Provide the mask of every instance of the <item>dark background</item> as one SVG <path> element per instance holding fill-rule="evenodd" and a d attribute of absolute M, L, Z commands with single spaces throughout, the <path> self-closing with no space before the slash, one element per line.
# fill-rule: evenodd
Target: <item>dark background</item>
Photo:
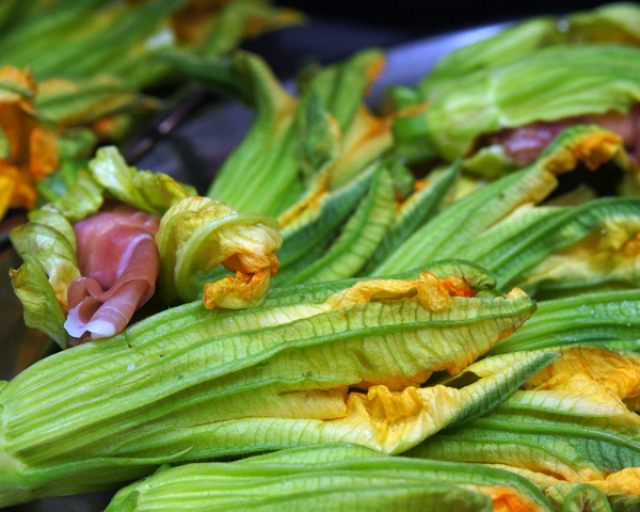
<path fill-rule="evenodd" d="M 295 8 L 311 15 L 327 16 L 361 23 L 406 29 L 428 35 L 479 24 L 486 24 L 510 20 L 542 13 L 560 14 L 581 9 L 588 9 L 607 3 L 590 0 L 519 0 L 484 2 L 480 1 L 458 0 L 439 1 L 399 0 L 283 0 L 276 4 Z"/>

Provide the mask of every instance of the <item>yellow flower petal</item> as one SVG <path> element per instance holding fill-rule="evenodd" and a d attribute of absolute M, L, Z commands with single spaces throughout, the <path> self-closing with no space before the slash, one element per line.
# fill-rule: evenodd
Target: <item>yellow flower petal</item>
<path fill-rule="evenodd" d="M 450 276 L 442 280 L 438 279 L 434 274 L 427 272 L 422 272 L 416 280 L 374 279 L 360 282 L 345 291 L 339 292 L 328 299 L 332 309 L 337 310 L 368 302 L 393 302 L 401 300 L 416 300 L 426 309 L 430 311 L 446 311 L 450 306 L 450 297 L 475 297 L 475 292 L 464 280 L 461 276 Z"/>
<path fill-rule="evenodd" d="M 613 401 L 622 405 L 622 400 L 636 397 L 640 395 L 640 357 L 634 354 L 620 352 L 594 347 L 573 347 L 562 350 L 563 357 L 548 366 L 533 377 L 525 384 L 525 388 L 540 390 L 564 390 L 579 394 L 588 393 L 590 397 L 599 396 L 604 401 Z"/>
<path fill-rule="evenodd" d="M 347 402 L 348 414 L 345 418 L 335 421 L 352 425 L 358 430 L 366 432 L 368 436 L 367 446 L 375 446 L 380 450 L 389 453 L 403 450 L 399 447 L 408 447 L 416 444 L 425 437 L 425 432 L 436 432 L 447 424 L 458 400 L 459 390 L 442 386 L 426 388 L 407 387 L 400 392 L 390 391 L 385 385 L 378 385 L 370 388 L 367 394 L 355 392 L 350 393 Z"/>
<path fill-rule="evenodd" d="M 57 139 L 54 132 L 41 126 L 34 126 L 29 136 L 29 152 L 30 170 L 33 176 L 36 181 L 41 180 L 56 170 L 59 165 L 59 161 L 57 147 Z"/>
<path fill-rule="evenodd" d="M 6 213 L 10 206 L 12 196 L 15 185 L 14 180 L 7 176 L 0 174 L 0 219 L 2 219 Z"/>
<path fill-rule="evenodd" d="M 583 162 L 589 169 L 594 170 L 598 169 L 602 164 L 610 160 L 619 152 L 622 145 L 622 138 L 612 133 L 601 130 L 585 134 L 572 140 L 569 144 L 560 151 L 556 152 L 552 156 L 547 162 L 547 169 L 554 174 L 560 174 L 575 169 L 579 162 Z"/>
<path fill-rule="evenodd" d="M 513 489 L 501 486 L 493 487 L 481 487 L 478 490 L 492 499 L 494 512 L 537 512 L 542 508 L 530 499 L 523 495 L 518 493 Z"/>
<path fill-rule="evenodd" d="M 5 184 L 11 182 L 11 186 L 3 187 L 3 198 L 0 202 L 8 202 L 8 206 L 0 204 L 0 220 L 4 215 L 8 207 L 14 207 L 33 208 L 37 197 L 37 193 L 34 186 L 35 181 L 42 179 L 58 168 L 59 161 L 56 136 L 51 130 L 39 124 L 34 114 L 33 102 L 36 92 L 36 83 L 30 72 L 7 66 L 0 69 L 0 126 L 8 145 L 8 153 L 4 159 L 0 159 L 0 174 Z M 8 190 L 12 196 L 7 198 Z"/>
<path fill-rule="evenodd" d="M 545 489 L 554 485 L 562 481 L 564 481 L 545 473 L 535 471 L 525 468 L 518 467 L 505 464 L 485 464 L 488 466 L 510 471 L 510 472 L 515 473 L 529 480 L 540 488 Z"/>
<path fill-rule="evenodd" d="M 640 491 L 640 467 L 634 467 L 632 468 L 626 468 L 620 471 L 611 474 L 604 480 L 596 480 L 588 482 L 608 495 L 624 495 L 637 496 Z"/>
<path fill-rule="evenodd" d="M 0 176 L 12 183 L 11 187 L 6 189 L 11 192 L 9 200 L 9 208 L 24 208 L 31 209 L 36 203 L 37 193 L 33 185 L 33 178 L 29 173 L 25 172 L 5 161 L 0 160 Z"/>
<path fill-rule="evenodd" d="M 256 301 L 256 298 L 261 299 L 267 292 L 269 287 L 271 272 L 271 268 L 264 268 L 252 274 L 238 271 L 235 276 L 229 275 L 225 278 L 215 282 L 205 284 L 204 289 L 203 299 L 205 307 L 209 309 L 220 307 L 231 309 L 237 309 L 246 308 Z"/>
<path fill-rule="evenodd" d="M 270 275 L 278 271 L 278 260 L 275 254 L 282 244 L 282 237 L 275 227 L 275 221 L 261 215 L 240 213 L 221 202 L 214 199 L 202 197 L 187 197 L 168 209 L 162 218 L 156 239 L 162 260 L 161 281 L 162 294 L 169 303 L 177 294 L 184 300 L 193 300 L 203 292 L 194 275 L 199 272 L 208 273 L 221 263 L 228 270 L 241 274 L 234 278 L 223 278 L 220 283 L 208 286 L 204 299 L 207 307 L 221 306 L 224 301 L 231 308 L 255 306 L 264 296 L 268 288 Z M 251 292 L 262 293 L 260 295 L 247 296 Z M 192 287 L 192 279 L 196 279 Z"/>

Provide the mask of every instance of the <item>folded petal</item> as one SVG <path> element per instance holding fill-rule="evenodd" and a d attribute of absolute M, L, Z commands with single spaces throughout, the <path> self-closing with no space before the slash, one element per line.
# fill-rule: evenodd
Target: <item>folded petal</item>
<path fill-rule="evenodd" d="M 270 274 L 277 272 L 278 262 L 275 253 L 282 245 L 282 237 L 276 229 L 277 221 L 259 214 L 238 212 L 218 200 L 202 197 L 185 198 L 168 210 L 163 217 L 156 237 L 162 262 L 161 286 L 163 301 L 170 303 L 178 297 L 184 301 L 196 300 L 202 297 L 204 287 L 197 275 L 206 276 L 214 271 L 221 263 L 227 269 L 238 274 L 235 278 L 207 279 L 219 283 L 207 287 L 205 302 L 210 307 L 224 303 L 229 307 L 239 308 L 258 303 L 267 291 Z M 235 298 L 224 301 L 224 295 Z"/>

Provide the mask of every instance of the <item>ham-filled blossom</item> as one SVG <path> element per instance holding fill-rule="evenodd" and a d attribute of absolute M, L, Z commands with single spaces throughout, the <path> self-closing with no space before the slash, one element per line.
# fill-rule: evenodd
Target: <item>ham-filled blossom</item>
<path fill-rule="evenodd" d="M 120 205 L 107 211 L 103 211 L 78 223 L 74 227 L 77 240 L 78 263 L 82 276 L 68 287 L 68 304 L 69 310 L 65 328 L 75 344 L 114 335 L 122 331 L 127 325 L 134 313 L 153 296 L 159 269 L 159 255 L 154 239 L 159 223 L 159 217 L 139 211 L 127 206 Z"/>
<path fill-rule="evenodd" d="M 507 154 L 520 167 L 532 164 L 541 154 L 550 142 L 561 132 L 568 127 L 578 124 L 597 124 L 604 127 L 621 136 L 625 147 L 634 165 L 640 165 L 640 105 L 636 105 L 627 115 L 611 111 L 605 114 L 586 115 L 550 122 L 535 122 L 519 128 L 502 130 L 496 137 L 497 141 L 503 145 Z"/>

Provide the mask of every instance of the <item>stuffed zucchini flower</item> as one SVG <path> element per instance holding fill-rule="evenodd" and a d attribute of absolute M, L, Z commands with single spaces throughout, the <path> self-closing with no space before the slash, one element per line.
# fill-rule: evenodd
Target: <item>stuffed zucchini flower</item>
<path fill-rule="evenodd" d="M 52 203 L 30 213 L 28 223 L 13 230 L 11 234 L 12 243 L 25 262 L 18 270 L 12 271 L 12 284 L 24 307 L 26 324 L 45 332 L 64 348 L 73 343 L 110 336 L 122 331 L 130 321 L 134 312 L 145 304 L 153 295 L 159 270 L 159 258 L 154 239 L 161 215 L 191 192 L 168 176 L 129 167 L 115 148 L 101 148 L 87 170 L 80 173 L 76 182 L 67 192 Z"/>
<path fill-rule="evenodd" d="M 161 280 L 162 298 L 167 304 L 178 298 L 186 302 L 202 297 L 202 280 L 207 281 L 207 275 L 221 264 L 227 269 L 235 273 L 214 282 L 209 282 L 204 285 L 204 303 L 209 308 L 219 307 L 238 309 L 260 302 L 268 289 L 271 275 L 277 271 L 278 261 L 275 253 L 282 245 L 282 238 L 277 229 L 277 221 L 259 214 L 238 212 L 217 200 L 203 197 L 191 197 L 183 200 L 167 211 L 163 218 L 156 238 L 162 263 Z"/>
<path fill-rule="evenodd" d="M 533 301 L 517 288 L 504 297 L 479 297 L 495 283 L 482 268 L 459 261 L 441 261 L 394 278 L 341 280 L 273 289 L 258 308 L 209 310 L 199 301 L 167 309 L 144 319 L 122 333 L 99 343 L 88 343 L 43 360 L 0 389 L 0 507 L 46 496 L 103 489 L 147 475 L 158 466 L 326 443 L 355 443 L 386 454 L 402 453 L 443 429 L 464 425 L 494 409 L 538 371 L 558 358 L 554 352 L 523 353 L 516 362 L 509 354 L 476 361 L 507 335 L 521 327 L 536 310 Z"/>
<path fill-rule="evenodd" d="M 154 295 L 157 279 L 162 290 L 159 298 L 169 304 L 179 299 L 186 302 L 202 298 L 204 288 L 205 303 L 208 307 L 241 308 L 258 303 L 268 291 L 271 274 L 277 272 L 278 262 L 275 254 L 282 242 L 275 220 L 258 214 L 240 213 L 213 199 L 190 196 L 191 190 L 180 185 L 168 176 L 129 167 L 115 148 L 101 148 L 91 162 L 89 172 L 79 175 L 77 183 L 66 194 L 44 209 L 32 213 L 31 222 L 11 233 L 14 245 L 25 261 L 25 265 L 12 274 L 14 288 L 24 305 L 26 324 L 43 330 L 64 347 L 74 343 L 116 335 L 125 328 L 135 312 Z M 221 269 L 221 264 L 236 275 L 210 274 Z"/>
<path fill-rule="evenodd" d="M 402 145 L 421 144 L 428 148 L 429 156 L 453 160 L 464 157 L 464 169 L 484 176 L 495 177 L 507 171 L 533 163 L 560 131 L 577 124 L 598 124 L 622 136 L 624 145 L 633 162 L 637 165 L 640 145 L 639 121 L 640 85 L 638 78 L 640 49 L 626 46 L 604 45 L 588 45 L 575 47 L 558 46 L 542 49 L 514 62 L 478 70 L 458 80 L 453 87 L 397 92 L 400 111 L 394 126 L 397 139 Z"/>

